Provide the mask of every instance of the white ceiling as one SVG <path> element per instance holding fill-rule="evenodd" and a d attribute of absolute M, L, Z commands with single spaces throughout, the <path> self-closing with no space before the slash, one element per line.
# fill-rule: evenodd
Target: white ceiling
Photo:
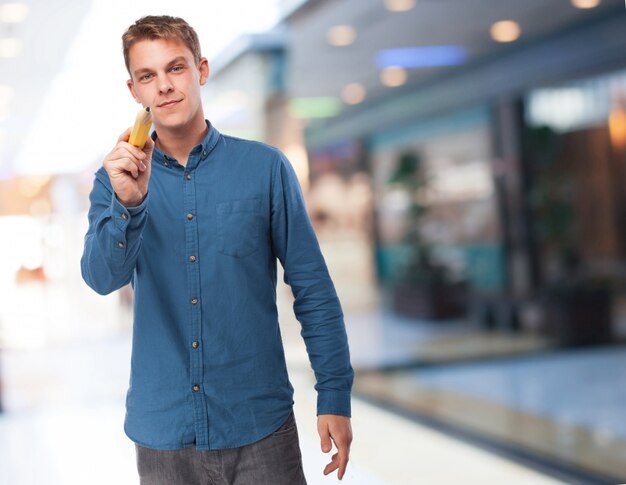
<path fill-rule="evenodd" d="M 53 1 L 39 0 L 23 0 L 29 7 L 29 14 L 25 22 L 18 24 L 0 24 L 0 37 L 14 36 L 20 39 L 22 46 L 21 53 L 18 57 L 10 59 L 0 59 L 0 84 L 10 86 L 14 94 L 7 107 L 7 112 L 0 115 L 0 180 L 8 175 L 9 161 L 15 157 L 19 145 L 30 124 L 36 116 L 47 90 L 55 76 L 62 68 L 66 52 L 75 35 L 84 16 L 90 7 L 92 1 L 57 0 Z M 37 140 L 29 140 L 28 143 L 37 143 Z M 61 113 L 58 121 L 63 122 Z M 9 2 L 3 0 L 0 5 Z"/>

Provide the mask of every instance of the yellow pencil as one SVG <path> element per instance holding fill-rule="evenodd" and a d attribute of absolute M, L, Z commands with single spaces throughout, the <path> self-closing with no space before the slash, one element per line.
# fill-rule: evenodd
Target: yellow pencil
<path fill-rule="evenodd" d="M 141 110 L 137 115 L 128 143 L 137 147 L 143 149 L 151 127 L 152 125 L 152 120 L 150 110 L 150 106 Z"/>

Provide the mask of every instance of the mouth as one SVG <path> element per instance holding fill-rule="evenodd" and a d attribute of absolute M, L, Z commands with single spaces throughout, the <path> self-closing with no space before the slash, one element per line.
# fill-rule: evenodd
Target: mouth
<path fill-rule="evenodd" d="M 182 101 L 183 100 L 171 100 L 158 105 L 156 105 L 160 108 L 170 108 L 176 105 Z"/>

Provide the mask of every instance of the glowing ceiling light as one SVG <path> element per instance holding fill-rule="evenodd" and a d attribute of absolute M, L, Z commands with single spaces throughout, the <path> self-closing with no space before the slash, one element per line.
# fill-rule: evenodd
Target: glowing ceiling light
<path fill-rule="evenodd" d="M 16 38 L 0 38 L 0 58 L 12 58 L 16 57 L 20 54 L 22 45 L 20 40 Z"/>
<path fill-rule="evenodd" d="M 355 42 L 356 36 L 356 32 L 354 28 L 348 25 L 338 25 L 333 27 L 329 30 L 327 34 L 327 39 L 330 45 L 342 47 L 350 45 Z"/>
<path fill-rule="evenodd" d="M 443 45 L 441 46 L 432 46 L 390 49 L 386 49 L 379 52 L 376 57 L 376 64 L 379 69 L 383 69 L 389 67 L 402 67 L 407 68 L 430 67 L 457 65 L 465 63 L 467 59 L 467 50 L 461 46 L 449 45 Z"/>
<path fill-rule="evenodd" d="M 388 67 L 382 70 L 380 76 L 381 81 L 385 86 L 392 87 L 397 87 L 402 85 L 406 83 L 408 76 L 406 70 L 401 67 L 393 66 L 395 67 Z"/>
<path fill-rule="evenodd" d="M 492 26 L 490 30 L 491 35 L 494 40 L 498 42 L 503 42 L 503 43 L 516 41 L 520 37 L 521 33 L 521 29 L 518 23 L 508 20 L 503 21 L 495 22 Z"/>
<path fill-rule="evenodd" d="M 347 104 L 353 105 L 361 103 L 365 98 L 366 94 L 366 90 L 361 84 L 357 83 L 352 83 L 345 86 L 342 91 L 341 96 L 344 102 Z"/>
<path fill-rule="evenodd" d="M 575 7 L 581 9 L 589 9 L 597 7 L 601 2 L 601 0 L 571 0 L 571 4 Z"/>
<path fill-rule="evenodd" d="M 29 11 L 29 7 L 22 3 L 7 3 L 0 6 L 0 22 L 9 23 L 19 23 L 24 21 L 28 15 Z"/>
<path fill-rule="evenodd" d="M 385 6 L 389 11 L 396 12 L 405 12 L 410 10 L 415 7 L 416 1 L 414 0 L 385 0 Z"/>

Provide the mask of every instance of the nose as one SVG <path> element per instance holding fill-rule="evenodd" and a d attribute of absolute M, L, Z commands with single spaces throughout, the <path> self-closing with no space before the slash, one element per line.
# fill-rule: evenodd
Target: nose
<path fill-rule="evenodd" d="M 167 76 L 163 76 L 163 77 L 159 79 L 159 85 L 160 93 L 162 94 L 166 94 L 172 91 L 173 91 L 173 86 L 168 77 Z"/>

